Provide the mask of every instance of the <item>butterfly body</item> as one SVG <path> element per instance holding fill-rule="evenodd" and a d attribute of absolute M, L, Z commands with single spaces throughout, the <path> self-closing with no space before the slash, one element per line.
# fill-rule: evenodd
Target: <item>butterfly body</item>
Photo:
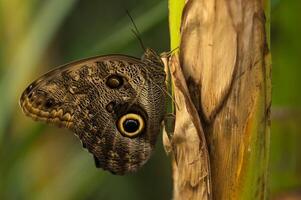
<path fill-rule="evenodd" d="M 96 165 L 115 174 L 123 174 L 134 171 L 141 167 L 149 158 L 154 147 L 165 112 L 165 95 L 162 91 L 165 86 L 165 74 L 163 65 L 159 56 L 152 49 L 147 49 L 142 59 L 121 55 L 100 56 L 79 61 L 65 65 L 47 73 L 32 83 L 23 93 L 20 100 L 20 104 L 25 114 L 37 120 L 43 121 L 72 130 L 79 138 L 82 142 L 84 147 L 93 154 Z"/>

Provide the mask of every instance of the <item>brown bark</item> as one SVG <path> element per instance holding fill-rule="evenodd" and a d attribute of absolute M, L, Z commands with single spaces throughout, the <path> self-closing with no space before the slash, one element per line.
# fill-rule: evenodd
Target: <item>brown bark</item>
<path fill-rule="evenodd" d="M 269 138 L 269 120 L 271 100 L 270 95 L 270 72 L 269 53 L 266 41 L 265 26 L 265 18 L 262 0 L 188 0 L 183 11 L 181 30 L 181 39 L 179 65 L 173 57 L 170 63 L 174 85 L 176 102 L 180 108 L 176 110 L 176 122 L 175 133 L 172 143 L 176 159 L 174 163 L 174 199 L 266 199 L 267 173 Z M 182 70 L 184 75 L 182 79 Z"/>
<path fill-rule="evenodd" d="M 163 141 L 167 152 L 173 151 L 174 160 L 173 165 L 174 190 L 173 199 L 210 199 L 211 193 L 209 167 L 209 155 L 208 153 L 204 134 L 197 111 L 194 106 L 189 94 L 185 79 L 179 64 L 178 56 L 175 55 L 171 57 L 169 64 L 174 87 L 174 94 L 176 105 L 176 118 L 174 131 L 172 141 L 169 141 L 166 135 L 163 135 Z"/>

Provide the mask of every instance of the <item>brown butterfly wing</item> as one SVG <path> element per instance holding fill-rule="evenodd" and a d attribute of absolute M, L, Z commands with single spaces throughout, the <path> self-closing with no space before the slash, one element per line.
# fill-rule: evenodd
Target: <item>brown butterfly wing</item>
<path fill-rule="evenodd" d="M 71 63 L 60 67 L 45 74 L 32 83 L 23 93 L 20 100 L 20 104 L 25 114 L 35 119 L 70 129 L 79 137 L 82 142 L 84 147 L 93 154 L 96 166 L 104 169 L 116 174 L 122 174 L 136 170 L 148 160 L 154 147 L 158 133 L 160 132 L 160 125 L 164 115 L 165 95 L 162 91 L 166 77 L 159 59 L 152 63 L 147 54 L 142 60 L 133 57 L 120 55 L 111 55 L 91 58 Z"/>

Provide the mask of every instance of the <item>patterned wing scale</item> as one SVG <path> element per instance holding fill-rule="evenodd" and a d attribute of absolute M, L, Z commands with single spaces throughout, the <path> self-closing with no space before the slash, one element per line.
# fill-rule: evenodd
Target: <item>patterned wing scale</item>
<path fill-rule="evenodd" d="M 34 119 L 70 129 L 79 137 L 83 144 L 83 147 L 93 154 L 96 166 L 104 169 L 116 174 L 122 174 L 134 171 L 141 167 L 149 158 L 154 147 L 156 140 L 165 111 L 165 95 L 162 91 L 165 86 L 165 75 L 162 62 L 159 56 L 152 49 L 147 49 L 142 59 L 121 55 L 112 55 L 90 58 L 65 65 L 51 71 L 42 76 L 28 86 L 21 96 L 20 103 L 23 112 Z"/>

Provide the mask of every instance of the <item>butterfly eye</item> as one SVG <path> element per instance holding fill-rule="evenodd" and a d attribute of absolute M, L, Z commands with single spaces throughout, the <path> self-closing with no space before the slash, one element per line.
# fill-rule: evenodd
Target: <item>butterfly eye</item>
<path fill-rule="evenodd" d="M 145 124 L 143 119 L 140 115 L 132 113 L 128 113 L 120 117 L 117 123 L 118 130 L 119 130 L 121 134 L 127 137 L 134 137 L 138 135 L 143 131 Z"/>
<path fill-rule="evenodd" d="M 106 84 L 109 88 L 113 89 L 120 88 L 123 84 L 123 78 L 120 76 L 116 75 L 112 75 L 110 76 L 109 76 L 106 82 Z"/>
<path fill-rule="evenodd" d="M 49 109 L 50 108 L 53 106 L 54 106 L 55 102 L 54 99 L 50 98 L 46 100 L 45 105 L 44 103 L 45 108 Z"/>

